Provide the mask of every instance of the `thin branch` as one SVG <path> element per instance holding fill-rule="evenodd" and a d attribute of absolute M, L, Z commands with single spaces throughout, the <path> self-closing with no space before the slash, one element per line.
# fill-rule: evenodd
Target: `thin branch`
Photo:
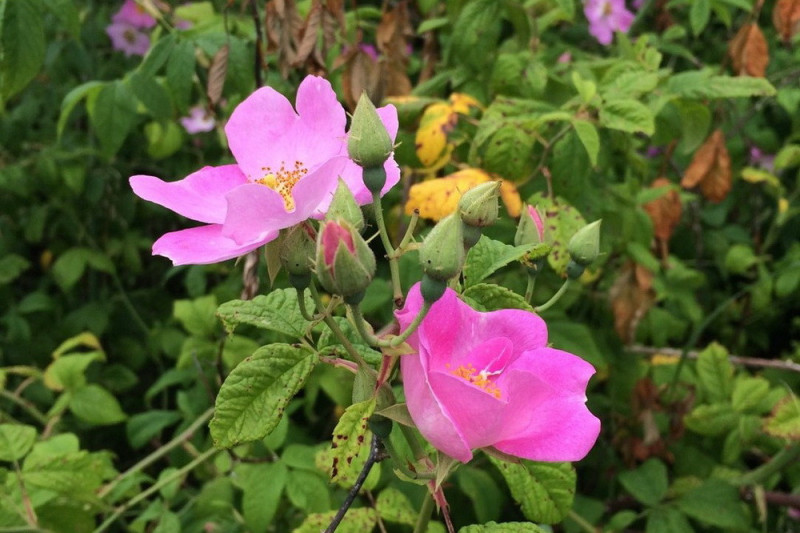
<path fill-rule="evenodd" d="M 767 359 L 735 355 L 729 355 L 729 361 L 734 364 L 751 367 L 772 368 L 800 373 L 800 364 L 790 361 Z M 660 348 L 641 345 L 632 345 L 626 349 L 636 354 L 651 355 L 661 354 L 679 357 L 683 350 L 672 348 Z M 690 359 L 697 359 L 699 355 L 699 351 L 688 351 L 686 356 Z"/>
<path fill-rule="evenodd" d="M 377 436 L 373 434 L 370 446 L 369 454 L 362 469 L 353 486 L 328 527 L 326 528 L 324 533 L 334 533 L 336 529 L 355 500 L 378 457 L 380 449 L 380 443 Z"/>

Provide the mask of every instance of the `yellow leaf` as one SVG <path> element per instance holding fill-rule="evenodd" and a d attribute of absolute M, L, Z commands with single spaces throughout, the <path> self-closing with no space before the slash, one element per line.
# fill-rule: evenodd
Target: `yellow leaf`
<path fill-rule="evenodd" d="M 449 159 L 449 153 L 447 153 L 447 134 L 453 127 L 457 118 L 447 103 L 439 102 L 427 107 L 420 120 L 420 125 L 416 133 L 415 144 L 417 155 L 424 167 L 429 168 L 443 166 Z M 444 163 L 440 161 L 445 157 Z"/>
<path fill-rule="evenodd" d="M 503 179 L 501 182 L 500 195 L 501 199 L 505 205 L 508 213 L 512 217 L 519 217 L 521 212 L 522 204 L 521 198 L 514 183 Z"/>
<path fill-rule="evenodd" d="M 471 108 L 482 109 L 481 103 L 469 95 L 462 93 L 454 93 L 450 95 L 449 99 L 453 112 L 461 114 L 469 114 Z"/>

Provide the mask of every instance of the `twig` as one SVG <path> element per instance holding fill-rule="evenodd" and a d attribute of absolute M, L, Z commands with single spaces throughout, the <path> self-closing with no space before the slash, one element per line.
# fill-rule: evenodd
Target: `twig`
<path fill-rule="evenodd" d="M 729 360 L 731 363 L 744 366 L 770 368 L 795 372 L 800 373 L 800 364 L 790 361 L 767 359 L 734 355 L 730 355 Z M 640 354 L 649 355 L 663 354 L 670 356 L 680 356 L 683 350 L 672 348 L 662 348 L 639 345 L 633 345 L 627 348 L 631 352 Z M 699 355 L 699 351 L 688 351 L 686 356 L 690 359 L 697 359 Z"/>
<path fill-rule="evenodd" d="M 326 528 L 324 533 L 334 533 L 336 529 L 355 500 L 372 468 L 377 459 L 380 449 L 380 443 L 377 436 L 373 433 L 372 437 L 369 454 L 362 469 L 353 486 L 328 527 Z"/>

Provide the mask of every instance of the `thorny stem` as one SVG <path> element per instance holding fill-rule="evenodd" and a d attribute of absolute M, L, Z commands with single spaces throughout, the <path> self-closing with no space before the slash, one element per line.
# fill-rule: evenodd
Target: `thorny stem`
<path fill-rule="evenodd" d="M 364 340 L 370 345 L 384 348 L 397 347 L 406 340 L 414 333 L 430 310 L 431 304 L 426 301 L 420 309 L 418 313 L 410 324 L 401 334 L 394 337 L 390 340 L 384 340 L 378 338 L 367 330 L 366 322 L 358 305 L 353 305 L 349 306 L 352 313 L 356 328 Z"/>
<path fill-rule="evenodd" d="M 142 470 L 193 436 L 199 427 L 203 425 L 210 419 L 214 412 L 214 407 L 207 409 L 203 414 L 181 433 L 127 470 L 119 475 L 105 486 L 98 492 L 98 496 L 102 498 L 108 494 L 124 479 L 129 476 Z"/>
<path fill-rule="evenodd" d="M 332 521 L 325 530 L 325 533 L 333 533 L 336 529 L 355 500 L 373 466 L 377 460 L 380 449 L 380 442 L 377 436 L 373 434 L 371 439 L 370 450 L 364 465 L 356 480 L 354 485 L 350 490 L 346 498 L 338 510 Z"/>
<path fill-rule="evenodd" d="M 393 299 L 396 306 L 399 306 L 403 299 L 402 289 L 400 282 L 399 266 L 397 261 L 396 252 L 390 241 L 385 222 L 381 202 L 380 192 L 374 192 L 372 205 L 374 209 L 374 215 L 378 226 L 380 237 L 388 257 L 393 289 Z"/>
<path fill-rule="evenodd" d="M 563 295 L 571 284 L 573 280 L 567 278 L 559 289 L 548 301 L 541 305 L 534 308 L 535 313 L 541 313 L 547 310 L 560 300 Z"/>
<path fill-rule="evenodd" d="M 113 514 L 94 531 L 94 533 L 101 533 L 106 530 L 124 513 L 129 509 L 170 483 L 187 473 L 203 462 L 221 451 L 215 448 L 211 448 L 183 467 L 164 477 L 147 489 L 131 499 L 126 503 L 118 508 Z"/>
<path fill-rule="evenodd" d="M 434 500 L 432 495 L 427 491 L 413 531 L 413 533 L 426 533 L 434 506 Z"/>
<path fill-rule="evenodd" d="M 308 287 L 317 308 L 318 313 L 322 313 L 322 318 L 325 323 L 340 342 L 351 357 L 361 368 L 369 368 L 368 364 L 358 352 L 350 341 L 329 313 L 326 312 L 318 291 L 313 282 Z"/>

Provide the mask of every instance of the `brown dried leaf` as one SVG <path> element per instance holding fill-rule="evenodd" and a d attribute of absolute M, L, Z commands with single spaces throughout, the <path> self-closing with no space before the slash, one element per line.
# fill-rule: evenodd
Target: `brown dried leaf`
<path fill-rule="evenodd" d="M 378 102 L 382 100 L 383 96 L 380 80 L 380 67 L 371 57 L 357 46 L 353 46 L 347 55 L 342 80 L 345 101 L 349 109 L 353 110 L 362 92 L 366 92 L 371 101 Z"/>
<path fill-rule="evenodd" d="M 728 53 L 732 60 L 734 69 L 737 74 L 755 77 L 765 77 L 766 68 L 769 62 L 768 46 L 765 37 L 757 24 L 753 23 L 742 26 L 730 43 Z"/>
<path fill-rule="evenodd" d="M 377 46 L 383 56 L 381 63 L 381 75 L 382 91 L 384 96 L 400 96 L 409 94 L 412 86 L 407 74 L 408 61 L 407 38 L 413 35 L 413 30 L 409 22 L 407 3 L 403 1 L 385 11 L 382 16 L 381 21 L 376 29 L 376 40 Z"/>
<path fill-rule="evenodd" d="M 211 106 L 216 106 L 221 97 L 224 86 L 227 70 L 229 47 L 226 42 L 218 51 L 214 56 L 211 62 L 209 69 L 206 92 Z"/>
<path fill-rule="evenodd" d="M 302 37 L 299 41 L 294 59 L 291 66 L 298 66 L 304 63 L 315 49 L 317 42 L 317 30 L 319 29 L 322 18 L 322 6 L 318 0 L 314 0 L 304 25 L 300 33 Z"/>
<path fill-rule="evenodd" d="M 725 142 L 724 135 L 721 130 L 715 130 L 712 134 L 696 152 L 681 181 L 681 185 L 685 188 L 693 188 L 699 184 L 701 192 L 707 199 L 713 202 L 720 202 L 726 197 L 731 187 L 732 176 L 731 171 L 731 160 Z"/>
<path fill-rule="evenodd" d="M 800 32 L 800 0 L 778 0 L 773 10 L 773 21 L 774 25 L 784 42 L 789 43 L 794 35 Z"/>
<path fill-rule="evenodd" d="M 671 189 L 669 192 L 653 201 L 647 203 L 643 206 L 653 222 L 655 237 L 662 241 L 668 241 L 672 235 L 681 218 L 682 208 L 679 192 Z M 657 179 L 651 184 L 651 188 L 657 188 L 671 185 L 671 181 L 666 178 L 662 177 Z"/>
<path fill-rule="evenodd" d="M 634 342 L 636 329 L 640 320 L 654 303 L 654 293 L 652 289 L 652 273 L 642 266 L 629 261 L 623 268 L 619 276 L 609 291 L 615 323 L 615 330 L 623 341 L 627 344 Z"/>

